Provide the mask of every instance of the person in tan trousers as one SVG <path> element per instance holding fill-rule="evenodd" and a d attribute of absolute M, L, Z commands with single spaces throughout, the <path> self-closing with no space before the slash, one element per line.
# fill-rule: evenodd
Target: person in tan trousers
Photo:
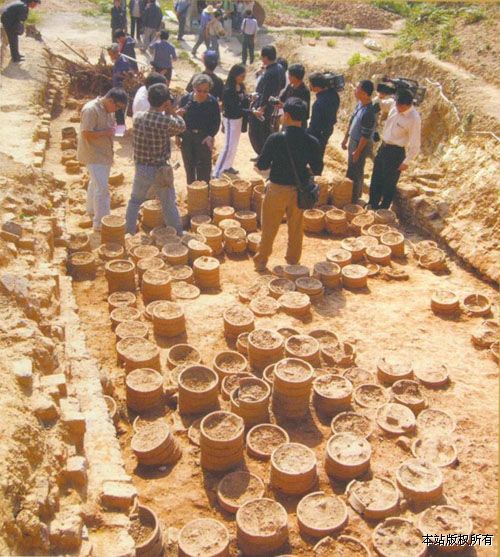
<path fill-rule="evenodd" d="M 261 223 L 262 229 L 261 240 L 258 252 L 254 257 L 254 264 L 257 271 L 265 271 L 282 218 L 286 213 L 288 233 L 288 244 L 286 258 L 288 264 L 299 264 L 302 252 L 303 230 L 303 211 L 297 206 L 297 190 L 295 176 L 289 154 L 290 151 L 301 184 L 307 183 L 311 174 L 320 175 L 323 169 L 321 150 L 318 140 L 303 129 L 302 123 L 307 116 L 307 106 L 300 98 L 290 98 L 285 102 L 283 120 L 284 132 L 275 133 L 269 136 L 258 159 L 256 166 L 259 171 L 271 170 L 262 206 Z"/>

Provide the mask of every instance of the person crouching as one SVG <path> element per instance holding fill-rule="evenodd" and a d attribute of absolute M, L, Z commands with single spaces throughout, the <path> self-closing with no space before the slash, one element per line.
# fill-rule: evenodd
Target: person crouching
<path fill-rule="evenodd" d="M 318 139 L 307 133 L 302 124 L 307 115 L 307 105 L 302 99 L 290 98 L 285 102 L 283 119 L 284 131 L 272 134 L 266 141 L 256 164 L 257 170 L 264 171 L 270 169 L 270 173 L 263 202 L 261 215 L 262 231 L 259 249 L 254 258 L 255 269 L 260 272 L 266 270 L 267 263 L 272 251 L 273 244 L 283 217 L 286 213 L 288 232 L 288 244 L 286 258 L 287 264 L 297 264 L 301 259 L 303 235 L 303 212 L 298 206 L 294 165 L 301 184 L 306 184 L 311 174 L 320 175 L 323 169 L 322 151 Z"/>

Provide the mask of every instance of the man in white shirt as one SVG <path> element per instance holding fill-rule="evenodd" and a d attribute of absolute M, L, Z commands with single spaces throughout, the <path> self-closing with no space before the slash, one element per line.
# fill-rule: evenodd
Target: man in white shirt
<path fill-rule="evenodd" d="M 409 163 L 416 158 L 420 151 L 421 135 L 421 119 L 413 104 L 413 97 L 410 91 L 404 89 L 397 92 L 395 106 L 390 111 L 382 135 L 382 144 L 377 153 L 374 164 L 370 187 L 370 194 L 369 203 L 372 209 L 388 209 L 394 197 L 400 173 L 408 169 Z"/>
<path fill-rule="evenodd" d="M 146 78 L 143 85 L 137 91 L 134 97 L 132 108 L 133 116 L 138 112 L 147 111 L 150 109 L 150 104 L 148 98 L 148 89 L 153 85 L 158 83 L 165 84 L 167 83 L 165 76 L 162 75 L 156 72 L 151 72 Z"/>
<path fill-rule="evenodd" d="M 242 64 L 246 66 L 248 54 L 250 59 L 250 64 L 253 64 L 254 60 L 255 38 L 258 31 L 258 25 L 257 21 L 249 9 L 245 14 L 241 27 L 242 35 Z"/>

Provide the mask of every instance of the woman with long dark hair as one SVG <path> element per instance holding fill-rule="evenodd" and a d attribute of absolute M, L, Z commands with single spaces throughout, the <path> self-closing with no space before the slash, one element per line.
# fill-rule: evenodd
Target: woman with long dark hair
<path fill-rule="evenodd" d="M 225 131 L 225 139 L 223 147 L 217 161 L 214 172 L 214 177 L 219 178 L 223 173 L 234 174 L 239 172 L 232 167 L 235 157 L 245 118 L 245 111 L 249 106 L 249 97 L 247 96 L 244 82 L 246 77 L 246 67 L 240 64 L 233 66 L 229 72 L 223 93 L 222 99 L 223 107 L 223 123 Z"/>

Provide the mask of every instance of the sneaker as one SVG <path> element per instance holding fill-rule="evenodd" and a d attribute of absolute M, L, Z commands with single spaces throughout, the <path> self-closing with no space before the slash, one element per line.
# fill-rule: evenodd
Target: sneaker
<path fill-rule="evenodd" d="M 226 169 L 224 172 L 230 174 L 239 174 L 239 171 L 231 167 L 231 168 Z"/>

